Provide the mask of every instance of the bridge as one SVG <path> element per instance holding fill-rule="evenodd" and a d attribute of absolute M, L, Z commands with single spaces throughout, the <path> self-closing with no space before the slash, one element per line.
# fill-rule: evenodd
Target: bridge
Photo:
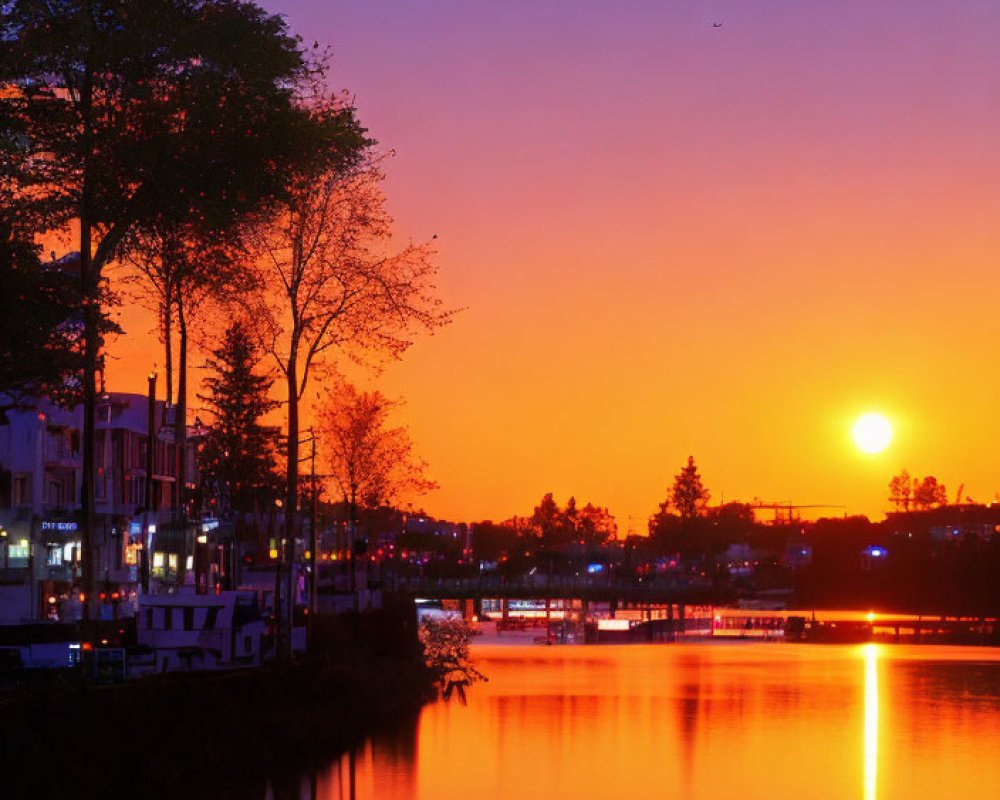
<path fill-rule="evenodd" d="M 430 599 L 468 599 L 479 600 L 486 598 L 538 600 L 567 599 L 630 605 L 659 604 L 714 605 L 733 601 L 734 596 L 731 588 L 714 586 L 709 580 L 681 575 L 659 576 L 646 580 L 624 579 L 607 576 L 554 576 L 536 574 L 511 578 L 489 575 L 466 578 L 427 578 L 388 576 L 382 587 L 387 591 Z"/>

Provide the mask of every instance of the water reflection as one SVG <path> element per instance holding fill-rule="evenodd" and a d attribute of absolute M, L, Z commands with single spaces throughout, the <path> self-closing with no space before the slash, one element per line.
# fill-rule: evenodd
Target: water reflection
<path fill-rule="evenodd" d="M 864 800 L 876 800 L 877 793 L 879 716 L 878 659 L 879 652 L 878 645 L 868 644 L 863 646 L 865 671 L 864 730 Z"/>
<path fill-rule="evenodd" d="M 297 783 L 271 782 L 271 800 L 447 800 L 568 797 L 578 800 L 658 798 L 768 800 L 858 800 L 937 800 L 943 795 L 989 796 L 1000 780 L 1000 761 L 980 757 L 1000 746 L 1000 653 L 994 650 L 873 646 L 826 646 L 732 643 L 725 644 L 567 648 L 480 648 L 480 665 L 492 680 L 471 690 L 468 705 L 436 704 L 391 736 L 377 738 Z"/>

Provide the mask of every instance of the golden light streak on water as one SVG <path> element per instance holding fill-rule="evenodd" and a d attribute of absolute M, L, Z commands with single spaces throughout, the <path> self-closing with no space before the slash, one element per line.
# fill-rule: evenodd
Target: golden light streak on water
<path fill-rule="evenodd" d="M 879 646 L 875 644 L 867 644 L 862 647 L 865 668 L 864 691 L 864 800 L 876 800 L 877 794 L 879 720 L 879 702 L 878 669 Z"/>

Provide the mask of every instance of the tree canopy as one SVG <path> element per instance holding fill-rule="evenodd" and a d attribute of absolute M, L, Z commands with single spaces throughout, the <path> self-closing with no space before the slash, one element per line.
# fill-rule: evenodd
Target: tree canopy
<path fill-rule="evenodd" d="M 911 477 L 905 468 L 900 474 L 893 477 L 889 484 L 890 495 L 889 499 L 897 511 L 924 510 L 947 504 L 946 487 L 938 482 L 934 476 L 928 476 L 922 479 Z"/>
<path fill-rule="evenodd" d="M 689 457 L 686 466 L 675 477 L 670 496 L 670 504 L 684 521 L 690 521 L 703 513 L 710 498 L 709 492 L 703 485 L 692 455 Z"/>
<path fill-rule="evenodd" d="M 946 487 L 938 482 L 934 476 L 927 476 L 921 480 L 915 481 L 913 493 L 913 503 L 916 509 L 924 510 L 947 504 L 947 496 Z"/>
<path fill-rule="evenodd" d="M 554 547 L 563 546 L 573 543 L 586 546 L 600 545 L 617 536 L 617 524 L 607 508 L 596 506 L 588 502 L 583 508 L 579 508 L 575 497 L 570 496 L 565 508 L 561 508 L 555 500 L 552 493 L 546 493 L 534 510 L 528 522 L 539 542 L 544 547 Z"/>
<path fill-rule="evenodd" d="M 906 469 L 903 469 L 900 474 L 893 477 L 889 484 L 889 500 L 893 504 L 897 511 L 908 511 L 913 499 L 913 493 L 914 483 Z"/>
<path fill-rule="evenodd" d="M 281 18 L 251 3 L 234 0 L 94 0 L 84 3 L 73 0 L 14 0 L 5 6 L 3 20 L 5 55 L 0 68 L 0 82 L 18 89 L 5 92 L 3 107 L 22 139 L 21 163 L 49 165 L 43 173 L 24 171 L 25 189 L 58 187 L 57 198 L 64 219 L 82 216 L 99 231 L 94 265 L 99 270 L 132 227 L 169 219 L 226 227 L 238 215 L 257 212 L 262 201 L 285 196 L 290 178 L 351 160 L 365 140 L 349 106 L 335 114 L 317 116 L 296 97 L 310 80 L 311 60 Z"/>
<path fill-rule="evenodd" d="M 675 477 L 667 497 L 659 506 L 659 511 L 649 519 L 649 534 L 655 545 L 662 551 L 689 555 L 706 552 L 714 548 L 708 536 L 708 527 L 700 524 L 707 511 L 709 493 L 703 485 L 693 457 L 689 456 L 687 464 Z"/>
<path fill-rule="evenodd" d="M 34 248 L 25 243 L 0 239 L 0 394 L 0 409 L 21 405 L 32 398 L 45 395 L 65 404 L 77 400 L 82 369 L 82 352 L 80 345 L 78 287 L 73 277 L 54 263 L 46 266 L 41 263 Z"/>
<path fill-rule="evenodd" d="M 402 497 L 423 494 L 436 486 L 424 476 L 426 464 L 415 455 L 408 433 L 404 427 L 390 425 L 390 413 L 398 405 L 377 391 L 359 391 L 351 383 L 339 382 L 329 389 L 319 417 L 319 442 L 330 480 L 338 495 L 348 502 L 369 509 L 393 503 Z"/>

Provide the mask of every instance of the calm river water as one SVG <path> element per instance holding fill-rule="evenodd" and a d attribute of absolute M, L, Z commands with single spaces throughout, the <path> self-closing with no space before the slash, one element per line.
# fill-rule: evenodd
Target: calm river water
<path fill-rule="evenodd" d="M 475 649 L 478 664 L 491 680 L 472 687 L 467 706 L 454 701 L 427 707 L 414 725 L 373 741 L 294 785 L 271 786 L 266 795 L 274 800 L 295 798 L 381 800 L 612 800 L 616 798 L 664 798 L 772 800 L 905 800 L 1000 797 L 1000 652 L 988 648 L 864 645 L 850 646 L 728 642 L 697 644 L 564 647 L 487 645 Z"/>

